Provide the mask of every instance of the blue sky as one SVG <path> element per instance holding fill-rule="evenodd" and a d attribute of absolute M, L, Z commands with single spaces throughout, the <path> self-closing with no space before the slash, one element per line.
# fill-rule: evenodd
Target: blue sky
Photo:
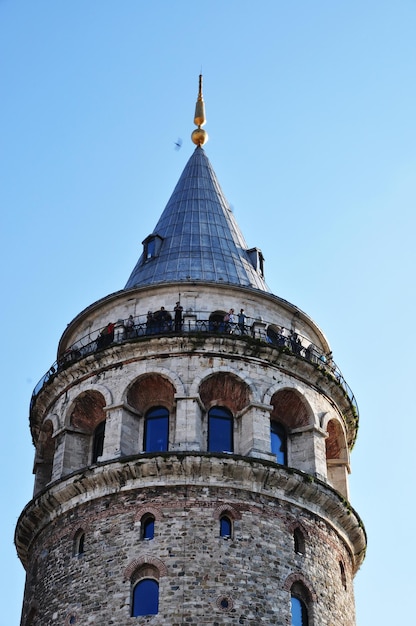
<path fill-rule="evenodd" d="M 179 2 L 126 0 L 0 0 L 0 48 L 1 112 L 0 164 L 2 324 L 1 393 L 2 402 L 1 561 L 4 574 L 0 626 L 19 624 L 25 574 L 13 547 L 14 524 L 33 491 L 33 451 L 28 428 L 29 402 L 33 386 L 54 361 L 59 338 L 69 321 L 88 304 L 124 286 L 140 253 L 142 240 L 152 231 L 194 146 L 190 143 L 199 72 L 203 71 L 209 141 L 205 148 L 248 244 L 263 249 L 267 282 L 273 292 L 299 306 L 319 324 L 330 341 L 335 358 L 357 398 L 360 411 L 359 437 L 351 457 L 351 502 L 365 522 L 369 539 L 368 556 L 356 578 L 357 625 L 407 623 L 414 584 L 413 502 L 414 368 L 413 351 L 416 181 L 416 0 L 293 0 Z M 173 149 L 179 136 L 184 141 L 180 151 Z"/>

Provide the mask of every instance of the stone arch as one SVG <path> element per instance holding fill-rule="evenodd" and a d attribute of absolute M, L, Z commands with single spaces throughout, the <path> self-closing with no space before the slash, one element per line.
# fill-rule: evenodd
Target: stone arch
<path fill-rule="evenodd" d="M 270 403 L 273 407 L 271 414 L 271 418 L 283 424 L 288 431 L 298 428 L 306 427 L 314 422 L 314 415 L 309 403 L 299 391 L 293 388 L 285 387 L 275 391 L 270 399 Z"/>
<path fill-rule="evenodd" d="M 280 387 L 275 391 L 270 399 L 270 404 L 272 408 L 270 415 L 270 436 L 271 450 L 278 462 L 314 475 L 319 475 L 324 479 L 326 475 L 324 431 L 317 428 L 315 416 L 311 406 L 305 396 L 298 389 L 291 387 Z"/>
<path fill-rule="evenodd" d="M 326 459 L 337 459 L 348 463 L 348 448 L 344 428 L 337 418 L 332 418 L 327 421 L 326 428 L 328 435 L 326 442 Z"/>
<path fill-rule="evenodd" d="M 210 369 L 204 372 L 193 380 L 189 393 L 190 397 L 196 397 L 200 392 L 201 387 L 210 377 L 221 374 L 228 374 L 246 385 L 249 391 L 250 398 L 254 401 L 259 401 L 257 388 L 251 379 L 246 373 L 227 366 L 221 366 L 216 368 L 215 369 L 215 373 Z"/>
<path fill-rule="evenodd" d="M 153 406 L 163 406 L 172 412 L 175 401 L 176 388 L 168 377 L 158 372 L 144 374 L 135 379 L 129 386 L 126 391 L 127 404 L 143 415 L 147 410 Z"/>
<path fill-rule="evenodd" d="M 69 417 L 69 425 L 73 428 L 91 434 L 99 423 L 105 420 L 106 415 L 104 408 L 106 405 L 106 401 L 102 393 L 93 389 L 81 392 L 73 401 L 70 409 L 68 413 Z"/>
<path fill-rule="evenodd" d="M 338 419 L 334 418 L 328 420 L 326 427 L 329 436 L 325 439 L 326 453 L 326 458 L 328 482 L 343 495 L 348 498 L 348 448 L 344 428 Z"/>
<path fill-rule="evenodd" d="M 226 407 L 235 415 L 243 410 L 250 402 L 251 390 L 248 384 L 233 372 L 227 371 L 217 371 L 201 381 L 199 388 L 199 395 L 204 406 L 207 409 L 215 405 L 220 405 Z"/>
<path fill-rule="evenodd" d="M 146 575 L 145 571 L 148 569 L 154 572 L 154 574 L 158 574 L 157 578 L 167 575 L 167 568 L 164 562 L 158 558 L 147 554 L 131 561 L 124 571 L 124 581 L 131 580 L 138 580 L 134 578 L 136 573 L 140 570 Z"/>
<path fill-rule="evenodd" d="M 105 409 L 106 405 L 106 400 L 103 394 L 99 391 L 95 389 L 88 389 L 80 393 L 73 401 L 70 406 L 68 411 L 67 422 L 69 427 L 66 431 L 65 436 L 62 474 L 64 475 L 79 469 L 90 465 L 98 460 L 97 451 L 97 429 L 99 426 L 101 431 L 100 435 L 101 439 L 100 443 L 101 455 L 104 442 L 105 432 L 106 413 Z"/>

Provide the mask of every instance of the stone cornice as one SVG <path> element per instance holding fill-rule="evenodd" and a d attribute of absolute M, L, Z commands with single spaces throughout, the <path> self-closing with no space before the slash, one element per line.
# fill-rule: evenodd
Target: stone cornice
<path fill-rule="evenodd" d="M 311 513 L 326 522 L 341 538 L 351 554 L 356 572 L 364 558 L 366 546 L 366 534 L 360 518 L 345 499 L 337 492 L 321 481 L 305 473 L 270 462 L 238 456 L 189 453 L 170 453 L 136 456 L 97 465 L 74 474 L 52 484 L 25 507 L 18 521 L 15 534 L 15 542 L 18 554 L 23 564 L 27 564 L 28 554 L 38 534 L 57 518 L 80 505 L 112 494 L 145 488 L 172 487 L 184 485 L 233 488 L 236 492 L 251 492 L 273 500 L 286 502 Z"/>

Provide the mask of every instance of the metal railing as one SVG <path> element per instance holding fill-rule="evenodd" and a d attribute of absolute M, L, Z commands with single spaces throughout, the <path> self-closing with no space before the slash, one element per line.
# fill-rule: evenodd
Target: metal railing
<path fill-rule="evenodd" d="M 152 337 L 198 334 L 217 335 L 253 339 L 277 347 L 280 351 L 308 361 L 316 365 L 328 379 L 338 383 L 344 391 L 358 418 L 358 407 L 353 393 L 338 367 L 332 359 L 332 354 L 326 354 L 307 338 L 292 330 L 262 319 L 245 317 L 244 322 L 226 321 L 219 316 L 212 316 L 208 319 L 201 318 L 206 312 L 185 312 L 180 320 L 175 320 L 167 310 L 153 314 L 141 315 L 124 320 L 90 332 L 68 348 L 39 381 L 32 392 L 31 409 L 37 396 L 44 387 L 54 379 L 57 374 L 88 355 L 100 352 L 110 346 Z"/>

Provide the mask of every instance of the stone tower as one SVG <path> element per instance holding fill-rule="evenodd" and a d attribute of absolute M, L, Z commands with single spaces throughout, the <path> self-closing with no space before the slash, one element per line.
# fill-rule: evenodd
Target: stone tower
<path fill-rule="evenodd" d="M 264 258 L 259 248 L 248 249 L 203 148 L 205 115 L 201 79 L 192 138 L 196 146 L 153 232 L 144 239 L 142 253 L 124 289 L 91 304 L 68 325 L 58 345 L 57 361 L 35 388 L 30 407 L 30 427 L 36 451 L 34 496 L 20 515 L 15 536 L 17 551 L 27 573 L 21 626 L 158 625 L 168 626 L 241 624 L 291 626 L 353 626 L 355 622 L 353 578 L 365 555 L 366 537 L 362 522 L 350 504 L 348 490 L 349 454 L 357 434 L 358 412 L 355 399 L 333 359 L 327 339 L 317 325 L 297 307 L 270 292 L 264 280 Z"/>

